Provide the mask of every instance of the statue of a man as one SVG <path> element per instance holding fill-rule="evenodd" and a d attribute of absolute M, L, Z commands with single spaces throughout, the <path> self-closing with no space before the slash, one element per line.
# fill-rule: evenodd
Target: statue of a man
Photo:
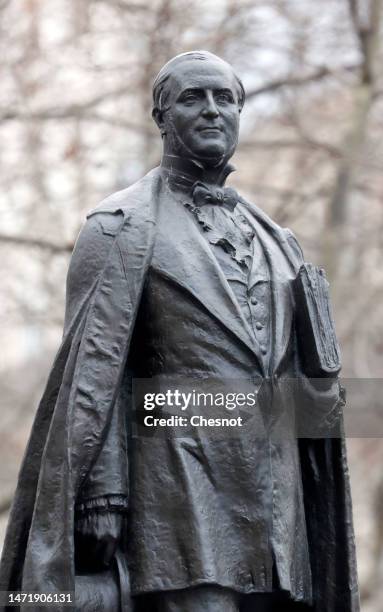
<path fill-rule="evenodd" d="M 46 592 L 73 591 L 79 576 L 107 576 L 115 558 L 126 561 L 119 565 L 121 590 L 125 570 L 131 582 L 131 600 L 124 599 L 120 608 L 149 612 L 213 612 L 276 611 L 355 612 L 359 609 L 347 467 L 339 423 L 342 400 L 339 387 L 336 342 L 323 298 L 323 275 L 307 264 L 291 231 L 282 228 L 224 184 L 237 143 L 240 115 L 245 99 L 244 87 L 229 64 L 209 52 L 199 51 L 178 55 L 164 66 L 155 80 L 153 116 L 164 140 L 161 165 L 132 186 L 107 198 L 90 213 L 77 241 L 69 269 L 64 337 L 39 408 L 21 471 L 3 553 L 1 589 Z M 184 379 L 199 389 L 209 380 L 240 381 L 258 392 L 246 421 L 230 433 L 216 437 L 199 427 L 182 435 L 136 435 L 133 428 L 132 380 L 156 380 L 162 390 L 165 381 Z M 318 435 L 297 435 L 301 413 Z M 97 588 L 106 592 L 108 586 L 98 577 Z"/>

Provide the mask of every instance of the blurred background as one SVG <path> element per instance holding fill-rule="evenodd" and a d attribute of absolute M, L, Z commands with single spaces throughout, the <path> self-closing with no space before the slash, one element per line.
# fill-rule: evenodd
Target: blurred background
<path fill-rule="evenodd" d="M 246 85 L 247 99 L 242 118 L 241 140 L 234 160 L 237 170 L 229 182 L 281 224 L 294 230 L 309 260 L 326 268 L 331 285 L 336 324 L 343 355 L 343 376 L 353 380 L 380 379 L 383 365 L 383 89 L 382 0 L 82 0 L 0 0 L 0 259 L 1 273 L 0 296 L 2 311 L 0 369 L 0 539 L 1 543 L 19 466 L 39 398 L 60 341 L 64 311 L 65 277 L 71 250 L 87 211 L 110 193 L 133 183 L 160 161 L 161 139 L 150 117 L 152 80 L 162 65 L 175 54 L 197 48 L 212 51 L 232 63 Z M 377 436 L 348 438 L 363 612 L 383 612 L 383 440 Z"/>

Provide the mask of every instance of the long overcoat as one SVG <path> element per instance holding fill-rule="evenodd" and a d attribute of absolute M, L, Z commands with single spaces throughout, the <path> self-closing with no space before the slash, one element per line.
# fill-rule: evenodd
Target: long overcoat
<path fill-rule="evenodd" d="M 20 472 L 2 555 L 0 581 L 0 590 L 52 592 L 73 591 L 75 571 L 74 552 L 74 507 L 89 474 L 103 452 L 110 427 L 118 407 L 125 367 L 141 295 L 153 250 L 158 204 L 163 187 L 160 169 L 155 169 L 133 186 L 110 197 L 88 218 L 76 244 L 68 275 L 66 316 L 63 340 L 52 368 L 35 420 Z M 339 436 L 320 439 L 301 439 L 299 445 L 315 605 L 315 612 L 357 612 L 359 608 L 351 502 L 344 439 Z M 262 226 L 278 245 L 293 273 L 297 272 L 303 261 L 302 253 L 293 235 L 275 224 L 258 208 L 241 200 L 247 218 Z M 116 474 L 123 495 L 127 483 Z M 279 295 L 273 292 L 274 305 L 278 304 Z"/>

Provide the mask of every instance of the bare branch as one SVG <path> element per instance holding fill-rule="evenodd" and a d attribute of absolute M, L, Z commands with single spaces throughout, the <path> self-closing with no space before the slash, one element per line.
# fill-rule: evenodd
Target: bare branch
<path fill-rule="evenodd" d="M 92 98 L 88 101 L 81 104 L 73 104 L 66 107 L 48 108 L 38 111 L 24 112 L 21 110 L 0 109 L 0 120 L 11 120 L 25 117 L 38 120 L 45 119 L 59 119 L 71 117 L 77 117 L 82 115 L 91 109 L 108 100 L 129 94 L 132 88 L 131 83 L 129 86 L 125 85 L 110 91 L 101 93 L 101 94 Z"/>
<path fill-rule="evenodd" d="M 293 76 L 274 80 L 269 83 L 254 89 L 247 91 L 246 98 L 250 99 L 263 94 L 273 92 L 285 87 L 298 87 L 306 85 L 313 82 L 320 81 L 329 76 L 336 76 L 341 72 L 352 72 L 360 68 L 360 64 L 350 64 L 335 72 L 327 67 L 322 67 L 311 74 L 303 77 L 297 76 Z"/>
<path fill-rule="evenodd" d="M 358 40 L 363 59 L 361 67 L 362 71 L 363 82 L 369 84 L 373 82 L 373 60 L 376 54 L 376 49 L 378 34 L 378 30 L 380 22 L 382 6 L 381 0 L 371 0 L 371 5 L 368 23 L 362 23 L 359 13 L 358 6 L 358 0 L 348 0 L 349 11 L 355 33 Z"/>
<path fill-rule="evenodd" d="M 83 121 L 95 121 L 106 124 L 111 126 L 128 130 L 153 138 L 155 133 L 146 125 L 142 125 L 136 122 L 132 122 L 120 117 L 109 116 L 93 111 L 86 112 L 85 108 L 80 114 L 77 107 L 69 107 L 65 109 L 47 109 L 42 111 L 32 112 L 26 112 L 15 110 L 4 111 L 3 115 L 0 108 L 0 122 L 14 121 L 29 122 L 35 123 L 63 119 L 75 119 Z"/>
<path fill-rule="evenodd" d="M 96 3 L 104 3 L 109 6 L 111 5 L 116 8 L 123 11 L 134 12 L 143 12 L 148 11 L 148 6 L 145 4 L 141 4 L 136 2 L 132 2 L 121 0 L 91 0 L 91 2 Z"/>
<path fill-rule="evenodd" d="M 352 23 L 356 33 L 359 34 L 360 29 L 359 14 L 358 9 L 357 0 L 348 0 L 349 10 L 351 18 Z"/>
<path fill-rule="evenodd" d="M 8 243 L 20 246 L 35 248 L 35 247 L 48 250 L 55 254 L 64 253 L 71 253 L 75 243 L 69 244 L 58 245 L 48 241 L 37 239 L 25 237 L 0 234 L 0 243 Z"/>
<path fill-rule="evenodd" d="M 276 139 L 270 140 L 258 140 L 250 141 L 252 140 L 242 141 L 239 146 L 239 149 L 245 148 L 246 149 L 252 148 L 263 149 L 292 149 L 296 148 L 299 149 L 306 148 L 322 150 L 332 156 L 337 158 L 341 156 L 342 154 L 341 150 L 329 144 L 306 137 L 301 139 L 289 139 L 291 140 L 284 139 L 280 140 Z"/>

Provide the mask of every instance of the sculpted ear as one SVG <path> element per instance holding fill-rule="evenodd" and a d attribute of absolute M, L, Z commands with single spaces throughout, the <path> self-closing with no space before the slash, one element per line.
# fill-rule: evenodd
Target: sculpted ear
<path fill-rule="evenodd" d="M 152 116 L 159 129 L 162 130 L 164 127 L 164 122 L 163 113 L 158 107 L 154 107 L 152 111 Z"/>

